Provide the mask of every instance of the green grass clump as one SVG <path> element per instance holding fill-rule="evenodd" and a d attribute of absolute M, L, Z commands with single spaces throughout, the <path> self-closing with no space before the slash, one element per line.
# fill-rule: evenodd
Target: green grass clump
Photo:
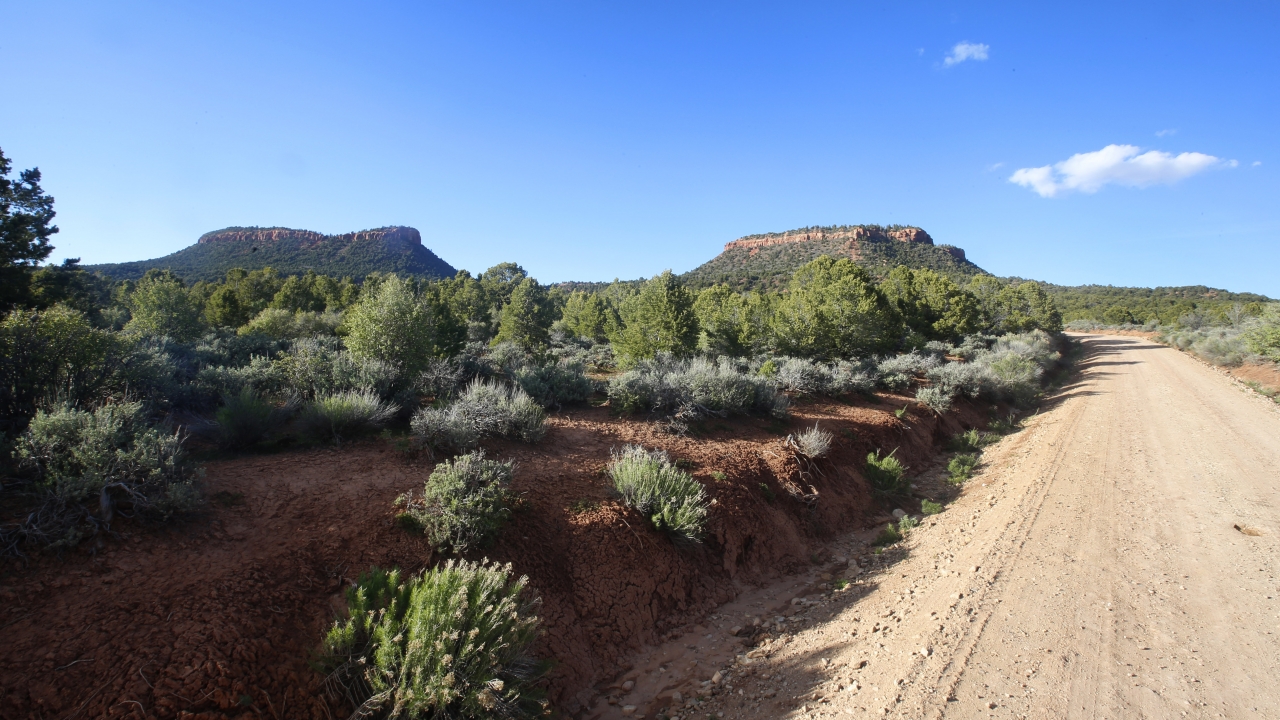
<path fill-rule="evenodd" d="M 889 523 L 877 536 L 872 543 L 875 546 L 881 547 L 894 544 L 901 541 L 903 537 L 893 523 Z"/>
<path fill-rule="evenodd" d="M 955 455 L 948 464 L 947 468 L 949 475 L 949 481 L 954 484 L 960 484 L 971 478 L 972 474 L 978 463 L 978 458 L 976 454 L 963 453 Z"/>
<path fill-rule="evenodd" d="M 638 445 L 628 445 L 620 452 L 614 452 L 608 471 L 625 504 L 648 516 L 655 527 L 681 540 L 699 541 L 703 533 L 709 504 L 703 487 L 687 473 L 674 466 L 663 451 L 648 451 Z"/>
<path fill-rule="evenodd" d="M 372 569 L 347 590 L 348 619 L 337 621 L 324 638 L 324 662 L 330 687 L 340 689 L 356 709 L 352 717 L 437 718 L 524 718 L 542 715 L 547 710 L 535 685 L 547 669 L 529 654 L 538 633 L 539 620 L 533 613 L 539 600 L 526 597 L 527 578 L 512 579 L 510 565 L 450 561 L 419 576 L 403 577 L 399 570 Z"/>
<path fill-rule="evenodd" d="M 898 524 L 898 530 L 899 534 L 905 537 L 908 533 L 919 525 L 919 522 L 912 517 L 908 515 L 901 518 Z"/>
<path fill-rule="evenodd" d="M 909 406 L 904 406 L 903 408 L 894 410 L 895 417 L 900 420 L 905 418 Z"/>
<path fill-rule="evenodd" d="M 935 515 L 941 513 L 944 508 L 941 504 L 925 499 L 921 503 L 921 510 L 923 515 Z"/>
<path fill-rule="evenodd" d="M 763 482 L 759 483 L 759 487 L 767 502 L 772 504 L 776 498 L 776 494 L 773 490 L 767 483 Z"/>
<path fill-rule="evenodd" d="M 296 409 L 296 404 L 292 403 L 279 407 L 260 397 L 250 388 L 245 387 L 239 394 L 227 396 L 215 416 L 219 446 L 228 449 L 240 449 L 249 448 L 264 441 L 291 416 Z"/>
<path fill-rule="evenodd" d="M 374 391 L 366 389 L 337 392 L 320 395 L 304 409 L 300 422 L 305 431 L 319 440 L 340 445 L 342 441 L 383 426 L 399 412 L 400 406 L 382 401 Z"/>
<path fill-rule="evenodd" d="M 901 492 L 906 488 L 905 468 L 898 459 L 894 457 L 896 449 L 888 455 L 881 458 L 879 451 L 868 454 L 864 473 L 875 492 L 882 495 L 893 495 Z"/>
<path fill-rule="evenodd" d="M 1016 412 L 1010 412 L 1005 419 L 995 419 L 989 423 L 988 428 L 991 432 L 1001 435 L 1007 435 L 1019 429 L 1020 425 Z"/>
<path fill-rule="evenodd" d="M 948 443 L 948 449 L 959 452 L 978 452 L 988 445 L 992 444 L 999 440 L 999 436 L 973 428 L 957 435 Z"/>
<path fill-rule="evenodd" d="M 439 463 L 431 473 L 420 496 L 409 494 L 397 499 L 405 508 L 398 517 L 402 524 L 422 529 L 434 547 L 451 549 L 454 553 L 461 553 L 471 548 L 488 544 L 510 516 L 511 493 L 508 489 L 514 469 L 513 463 L 486 459 L 483 449 Z"/>

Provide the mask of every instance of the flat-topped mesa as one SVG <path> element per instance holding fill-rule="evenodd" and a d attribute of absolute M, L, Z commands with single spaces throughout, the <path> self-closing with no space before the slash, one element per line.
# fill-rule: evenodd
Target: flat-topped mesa
<path fill-rule="evenodd" d="M 198 238 L 198 244 L 221 243 L 236 243 L 265 244 L 280 241 L 299 241 L 303 247 L 314 245 L 324 242 L 337 242 L 342 244 L 365 241 L 377 241 L 407 245 L 422 245 L 421 235 L 417 229 L 405 226 L 389 226 L 381 228 L 365 230 L 337 235 L 327 235 L 317 232 L 278 227 L 265 228 L 251 227 L 233 227 L 207 233 Z"/>
<path fill-rule="evenodd" d="M 875 226 L 836 226 L 834 227 L 811 227 L 779 233 L 751 235 L 726 243 L 724 250 L 757 248 L 769 246 L 818 240 L 895 240 L 901 242 L 934 245 L 933 240 L 923 229 L 915 227 L 906 227 L 894 229 L 886 229 Z"/>

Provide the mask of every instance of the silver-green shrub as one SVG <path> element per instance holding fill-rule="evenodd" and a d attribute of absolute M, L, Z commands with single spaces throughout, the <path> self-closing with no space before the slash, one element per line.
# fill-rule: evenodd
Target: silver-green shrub
<path fill-rule="evenodd" d="M 920 375 L 940 365 L 942 361 L 938 355 L 933 353 L 926 354 L 913 352 L 880 359 L 877 363 L 877 370 L 881 376 L 898 375 L 905 375 L 909 377 Z"/>
<path fill-rule="evenodd" d="M 970 362 L 950 362 L 927 371 L 926 376 L 932 386 L 941 389 L 950 396 L 965 395 L 971 398 L 977 398 L 985 392 L 989 392 L 997 388 L 998 380 L 985 364 Z"/>
<path fill-rule="evenodd" d="M 461 452 L 475 448 L 482 437 L 509 437 L 532 443 L 541 440 L 545 432 L 546 411 L 521 388 L 507 385 L 495 380 L 475 380 L 451 403 L 442 407 L 429 407 L 418 410 L 411 419 L 411 429 L 419 440 L 430 447 Z"/>
<path fill-rule="evenodd" d="M 585 375 L 586 368 L 581 362 L 570 360 L 552 360 L 548 362 L 527 364 L 511 372 L 512 378 L 527 394 L 544 407 L 558 407 L 565 404 L 585 402 L 595 391 L 595 383 Z"/>
<path fill-rule="evenodd" d="M 673 465 L 666 453 L 658 450 L 649 451 L 638 445 L 627 445 L 620 451 L 615 451 L 608 472 L 624 503 L 648 517 L 656 528 L 682 540 L 699 541 L 703 533 L 709 504 L 703 486 L 686 473 Z"/>
<path fill-rule="evenodd" d="M 510 516 L 509 504 L 511 499 L 509 488 L 514 469 L 513 463 L 487 459 L 482 449 L 440 462 L 433 470 L 420 494 L 409 493 L 396 500 L 404 508 L 400 515 L 401 521 L 421 529 L 434 547 L 460 553 L 489 543 Z"/>
<path fill-rule="evenodd" d="M 813 427 L 800 432 L 792 436 L 795 449 L 802 455 L 810 459 L 817 459 L 823 457 L 829 452 L 834 436 L 830 432 L 820 429 L 817 423 Z"/>
<path fill-rule="evenodd" d="M 660 354 L 656 359 L 638 361 L 635 367 L 611 380 L 608 389 L 611 404 L 625 412 L 650 412 L 669 413 L 691 409 L 696 413 L 727 415 L 758 413 L 786 416 L 787 401 L 770 379 L 748 371 L 746 366 L 731 358 L 679 360 Z"/>
<path fill-rule="evenodd" d="M 857 392 L 869 392 L 875 388 L 876 377 L 855 363 L 843 360 L 830 363 L 823 363 L 801 358 L 780 358 L 774 361 L 772 376 L 775 382 L 782 389 L 802 395 L 816 395 L 839 396 Z"/>
<path fill-rule="evenodd" d="M 130 515 L 163 519 L 199 507 L 200 497 L 195 485 L 198 471 L 185 457 L 183 436 L 148 425 L 142 402 L 107 404 L 91 411 L 65 407 L 51 412 L 38 411 L 25 432 L 16 439 L 14 455 L 20 469 L 33 478 L 45 501 L 20 525 L 0 529 L 0 550 L 15 551 L 23 543 L 66 548 L 111 523 L 118 512 L 127 511 Z"/>
<path fill-rule="evenodd" d="M 921 404 L 940 415 L 946 412 L 951 408 L 953 397 L 946 389 L 940 387 L 931 386 L 918 388 L 916 395 L 916 400 Z"/>
<path fill-rule="evenodd" d="M 539 620 L 534 613 L 539 602 L 527 593 L 527 578 L 512 579 L 510 565 L 449 561 L 418 576 L 405 577 L 397 570 L 372 569 L 347 590 L 348 618 L 335 623 L 324 638 L 324 663 L 330 670 L 325 686 L 341 694 L 356 708 L 352 718 L 376 717 L 418 720 L 449 718 L 469 720 L 536 717 L 547 712 L 537 685 L 547 668 L 530 654 L 539 633 Z"/>
<path fill-rule="evenodd" d="M 339 444 L 344 440 L 381 427 L 394 418 L 400 409 L 398 405 L 382 401 L 373 390 L 349 390 L 320 395 L 308 404 L 303 410 L 299 421 L 304 431 L 320 440 Z"/>

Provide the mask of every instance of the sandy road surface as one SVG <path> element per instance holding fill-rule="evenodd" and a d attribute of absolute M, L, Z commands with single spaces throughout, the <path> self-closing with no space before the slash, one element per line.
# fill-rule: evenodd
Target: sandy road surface
<path fill-rule="evenodd" d="M 704 708 L 682 710 L 686 717 L 756 718 L 829 716 L 1075 718 L 1280 717 L 1280 407 L 1249 392 L 1185 355 L 1138 338 L 1080 336 L 1088 351 L 1080 377 L 1022 430 L 987 451 L 983 470 L 945 512 L 927 521 L 884 562 L 874 562 L 852 588 L 813 605 L 792 632 L 782 631 L 752 664 L 734 666 Z"/>

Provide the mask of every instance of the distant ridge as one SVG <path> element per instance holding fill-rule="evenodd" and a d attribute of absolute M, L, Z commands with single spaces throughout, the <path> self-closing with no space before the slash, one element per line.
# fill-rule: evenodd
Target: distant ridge
<path fill-rule="evenodd" d="M 419 231 L 407 226 L 390 226 L 336 235 L 279 227 L 231 227 L 202 234 L 194 245 L 161 258 L 122 263 L 85 266 L 117 279 L 138 279 L 152 268 L 169 269 L 189 282 L 221 279 L 228 270 L 237 267 L 252 270 L 270 266 L 284 275 L 303 274 L 309 270 L 336 277 L 349 276 L 358 280 L 373 272 L 395 273 L 433 279 L 452 277 L 457 271 L 423 245 Z"/>
<path fill-rule="evenodd" d="M 807 227 L 784 232 L 749 235 L 727 243 L 718 256 L 682 276 L 692 286 L 726 283 L 739 289 L 779 287 L 785 284 L 796 268 L 823 255 L 850 258 L 876 276 L 881 276 L 900 264 L 916 269 L 929 269 L 960 279 L 986 272 L 966 259 L 963 249 L 948 245 L 935 245 L 933 239 L 921 228 L 911 226 L 844 225 Z"/>

